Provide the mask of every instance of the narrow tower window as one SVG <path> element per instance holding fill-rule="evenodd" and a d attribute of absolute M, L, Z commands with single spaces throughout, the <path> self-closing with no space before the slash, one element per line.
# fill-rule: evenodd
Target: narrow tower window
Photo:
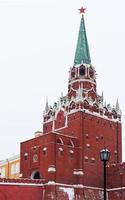
<path fill-rule="evenodd" d="M 89 72 L 90 77 L 93 78 L 94 76 L 94 71 L 92 67 L 90 67 Z"/>
<path fill-rule="evenodd" d="M 83 65 L 80 69 L 80 75 L 83 76 L 85 75 L 85 67 Z"/>

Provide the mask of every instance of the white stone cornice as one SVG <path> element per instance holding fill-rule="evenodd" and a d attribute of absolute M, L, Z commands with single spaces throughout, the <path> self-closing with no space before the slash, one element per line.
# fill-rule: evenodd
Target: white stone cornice
<path fill-rule="evenodd" d="M 95 85 L 96 85 L 96 82 L 93 81 L 89 79 L 77 79 L 75 80 L 70 80 L 69 85 L 70 85 L 76 82 L 89 82 Z"/>

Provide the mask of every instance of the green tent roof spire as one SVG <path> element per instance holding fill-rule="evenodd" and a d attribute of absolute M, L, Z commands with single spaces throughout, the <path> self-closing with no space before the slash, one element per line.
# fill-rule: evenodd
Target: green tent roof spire
<path fill-rule="evenodd" d="M 90 56 L 88 43 L 86 33 L 84 18 L 84 17 L 83 13 L 82 16 L 80 26 L 78 38 L 76 51 L 75 55 L 74 64 L 75 65 L 83 63 L 87 64 L 91 64 L 91 60 Z"/>

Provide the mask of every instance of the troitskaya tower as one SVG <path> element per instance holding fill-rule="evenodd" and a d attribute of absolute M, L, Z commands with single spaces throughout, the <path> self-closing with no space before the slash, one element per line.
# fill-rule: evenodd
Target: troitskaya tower
<path fill-rule="evenodd" d="M 83 7 L 80 9 L 81 19 L 74 61 L 74 65 L 70 69 L 69 73 L 68 92 L 66 96 L 62 96 L 58 102 L 55 102 L 53 106 L 48 106 L 44 113 L 43 133 L 45 134 L 51 132 L 51 131 L 61 133 L 59 134 L 74 136 L 78 138 L 81 151 L 79 157 L 80 164 L 79 168 L 83 170 L 84 176 L 84 182 L 89 185 L 89 178 L 91 175 L 96 178 L 92 180 L 95 185 L 95 180 L 98 176 L 98 173 L 102 173 L 101 171 L 99 153 L 102 148 L 107 147 L 111 152 L 110 163 L 117 163 L 121 162 L 122 156 L 121 146 L 122 148 L 121 139 L 121 113 L 117 99 L 116 107 L 113 107 L 109 104 L 104 104 L 103 93 L 99 96 L 97 92 L 96 73 L 95 69 L 92 64 L 90 54 L 86 31 L 84 16 L 85 10 Z M 94 169 L 95 167 L 94 173 L 91 174 L 91 170 L 88 169 L 92 166 Z"/>
<path fill-rule="evenodd" d="M 57 185 L 62 184 L 66 185 L 68 184 L 81 189 L 88 186 L 95 187 L 103 187 L 102 163 L 100 161 L 99 153 L 104 147 L 108 148 L 111 153 L 109 164 L 114 164 L 121 163 L 122 159 L 122 153 L 121 146 L 122 148 L 121 135 L 121 113 L 118 100 L 114 108 L 110 104 L 106 105 L 103 100 L 103 94 L 101 95 L 97 94 L 96 71 L 92 64 L 90 54 L 85 25 L 84 15 L 85 11 L 83 7 L 80 9 L 81 19 L 77 43 L 74 61 L 74 63 L 69 72 L 68 90 L 65 96 L 62 95 L 58 101 L 51 106 L 49 105 L 47 100 L 43 116 L 43 133 L 41 136 L 25 142 L 21 144 L 21 171 L 24 178 L 29 177 L 35 178 L 42 177 L 47 184 L 50 181 L 57 186 Z M 27 154 L 27 158 L 23 156 Z"/>
<path fill-rule="evenodd" d="M 0 200 L 30 200 L 99 200 L 103 199 L 104 184 L 103 173 L 103 166 L 100 160 L 100 151 L 106 147 L 110 152 L 110 157 L 109 162 L 106 163 L 107 171 L 106 169 L 107 178 L 106 191 L 108 200 L 121 200 L 125 199 L 125 163 L 122 162 L 121 113 L 117 99 L 116 106 L 112 107 L 110 104 L 106 105 L 103 101 L 103 94 L 101 95 L 97 94 L 96 71 L 92 64 L 88 44 L 84 16 L 85 10 L 83 7 L 80 9 L 81 19 L 77 43 L 73 66 L 69 69 L 69 77 L 67 93 L 65 96 L 61 95 L 60 99 L 51 106 L 49 104 L 47 99 L 43 116 L 43 132 L 41 131 L 36 132 L 35 137 L 21 143 L 20 162 L 20 178 L 16 179 L 0 178 Z M 11 174 L 13 165 L 10 159 L 11 168 L 7 171 Z M 7 165 L 9 166 L 9 161 Z"/>

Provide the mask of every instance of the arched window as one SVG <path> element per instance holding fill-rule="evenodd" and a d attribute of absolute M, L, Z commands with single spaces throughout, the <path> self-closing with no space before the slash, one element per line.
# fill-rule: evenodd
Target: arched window
<path fill-rule="evenodd" d="M 84 76 L 85 74 L 85 66 L 81 66 L 80 69 L 79 73 L 80 73 L 81 76 Z"/>
<path fill-rule="evenodd" d="M 71 78 L 74 78 L 75 76 L 75 68 L 73 68 L 71 72 Z"/>
<path fill-rule="evenodd" d="M 74 150 L 71 150 L 70 148 L 69 152 L 70 158 L 73 159 L 74 157 Z"/>
<path fill-rule="evenodd" d="M 89 104 L 88 101 L 85 100 L 84 103 L 84 108 L 87 109 L 89 108 Z"/>
<path fill-rule="evenodd" d="M 40 179 L 41 178 L 40 173 L 38 170 L 34 170 L 36 171 L 33 171 L 31 175 L 31 179 Z"/>
<path fill-rule="evenodd" d="M 62 138 L 58 138 L 57 141 L 58 144 L 64 144 Z"/>
<path fill-rule="evenodd" d="M 70 139 L 69 143 L 67 144 L 70 146 L 74 147 L 74 144 L 72 140 Z"/>
<path fill-rule="evenodd" d="M 47 154 L 47 147 L 45 147 L 41 150 L 43 150 L 43 155 L 46 156 Z"/>
<path fill-rule="evenodd" d="M 89 72 L 90 77 L 93 78 L 94 76 L 94 71 L 92 67 L 90 67 Z"/>
<path fill-rule="evenodd" d="M 75 107 L 75 102 L 72 101 L 70 104 L 70 108 L 73 109 L 75 109 L 76 105 Z"/>
<path fill-rule="evenodd" d="M 58 152 L 58 156 L 62 156 L 63 154 L 63 149 L 64 148 L 60 147 Z"/>
<path fill-rule="evenodd" d="M 99 112 L 99 106 L 96 104 L 94 104 L 94 108 L 93 106 L 95 112 Z"/>
<path fill-rule="evenodd" d="M 24 154 L 24 160 L 27 160 L 28 158 L 28 153 L 26 151 Z"/>

